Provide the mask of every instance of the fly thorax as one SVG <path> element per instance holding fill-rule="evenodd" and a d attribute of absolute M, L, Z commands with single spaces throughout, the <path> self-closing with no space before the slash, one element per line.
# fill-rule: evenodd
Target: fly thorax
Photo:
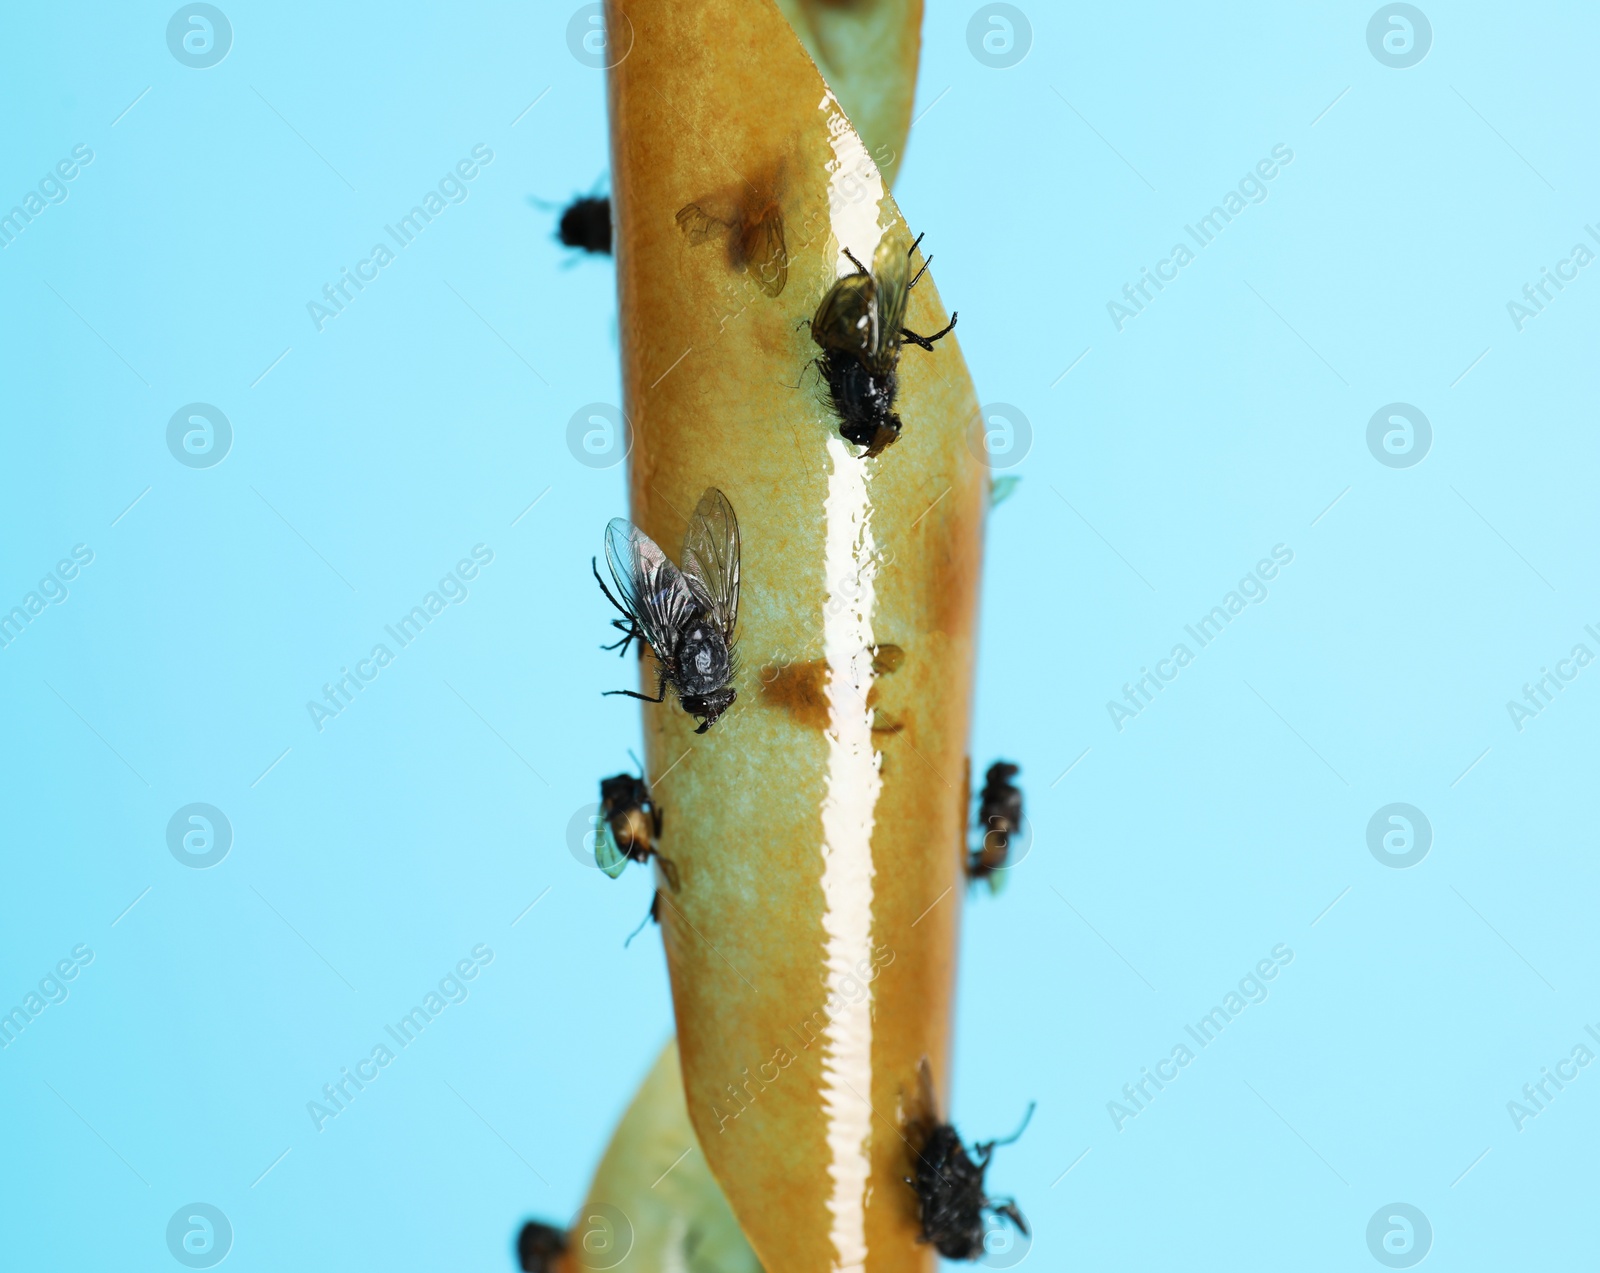
<path fill-rule="evenodd" d="M 726 684 L 729 676 L 729 658 L 726 644 L 719 631 L 703 625 L 696 625 L 685 637 L 678 656 L 678 671 L 683 690 L 691 695 L 706 694 Z"/>

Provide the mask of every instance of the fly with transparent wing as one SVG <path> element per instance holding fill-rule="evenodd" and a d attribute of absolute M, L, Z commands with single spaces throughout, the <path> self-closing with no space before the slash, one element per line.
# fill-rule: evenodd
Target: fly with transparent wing
<path fill-rule="evenodd" d="M 910 277 L 910 259 L 922 236 L 902 252 L 903 238 L 886 233 L 878 244 L 870 271 L 846 248 L 845 253 L 857 271 L 834 282 L 810 323 L 813 340 L 824 351 L 816 362 L 828 384 L 831 402 L 840 419 L 840 436 L 866 449 L 863 459 L 877 456 L 899 436 L 903 424 L 893 407 L 898 387 L 897 368 L 903 343 L 908 340 L 929 351 L 956 325 L 955 314 L 945 328 L 929 336 L 919 335 L 902 326 L 909 292 L 927 268 L 930 258 Z"/>
<path fill-rule="evenodd" d="M 737 696 L 732 684 L 735 668 L 734 635 L 739 603 L 740 544 L 737 518 L 726 496 L 714 486 L 704 492 L 687 527 L 678 565 L 673 562 L 649 536 L 622 518 L 611 520 L 606 531 L 606 555 L 616 594 L 609 589 L 591 564 L 602 591 L 623 616 L 611 622 L 624 636 L 611 647 L 625 652 L 632 640 L 649 646 L 658 664 L 658 694 L 653 697 L 628 690 L 606 692 L 662 703 L 670 684 L 684 710 L 700 720 L 696 733 L 704 733 L 732 704 Z"/>
<path fill-rule="evenodd" d="M 1002 1216 L 1027 1237 L 1031 1231 L 1015 1200 L 988 1197 L 984 1180 L 995 1148 L 1018 1140 L 1032 1116 L 1034 1105 L 1030 1104 L 1019 1129 L 1006 1139 L 974 1144 L 970 1155 L 955 1128 L 939 1116 L 929 1061 L 923 1057 L 918 1076 L 918 1091 L 908 1113 L 904 1137 L 913 1154 L 913 1175 L 904 1178 L 917 1194 L 921 1225 L 920 1242 L 932 1244 L 945 1259 L 977 1261 L 988 1252 L 987 1237 Z"/>

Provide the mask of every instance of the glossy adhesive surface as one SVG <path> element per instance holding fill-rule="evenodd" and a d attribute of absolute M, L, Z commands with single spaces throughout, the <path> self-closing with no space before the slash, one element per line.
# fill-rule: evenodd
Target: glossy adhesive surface
<path fill-rule="evenodd" d="M 644 707 L 651 787 L 668 812 L 661 850 L 677 864 L 681 887 L 661 907 L 689 1113 L 709 1165 L 768 1272 L 931 1269 L 932 1251 L 920 1243 L 902 1122 L 923 1055 L 944 1087 L 961 874 L 974 615 L 987 475 L 967 443 L 978 410 L 954 335 L 930 353 L 909 346 L 900 358 L 902 437 L 871 461 L 843 441 L 816 370 L 808 322 L 834 281 L 851 270 L 844 249 L 869 262 L 881 236 L 913 239 L 868 152 L 777 8 L 728 0 L 705 5 L 629 4 L 635 44 L 610 79 L 624 383 L 636 440 L 630 475 L 633 520 L 672 553 L 705 486 L 720 486 L 738 512 L 744 546 L 737 703 L 704 737 L 675 703 Z M 777 296 L 728 254 L 690 243 L 676 214 L 740 184 L 769 191 L 776 170 L 788 275 Z M 948 320 L 929 274 L 912 290 L 906 324 L 935 331 Z"/>

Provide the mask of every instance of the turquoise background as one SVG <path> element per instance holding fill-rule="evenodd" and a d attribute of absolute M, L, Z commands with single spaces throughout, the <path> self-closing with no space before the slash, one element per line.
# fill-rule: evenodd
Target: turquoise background
<path fill-rule="evenodd" d="M 1030 1268 L 1377 1269 L 1367 1225 L 1403 1202 L 1427 1218 L 1429 1268 L 1579 1267 L 1590 1256 L 1600 1067 L 1583 1068 L 1530 1119 L 1507 1108 L 1600 1024 L 1594 954 L 1595 670 L 1581 670 L 1540 714 L 1514 722 L 1506 705 L 1580 643 L 1596 653 L 1594 350 L 1600 269 L 1585 268 L 1519 329 L 1507 307 L 1600 223 L 1591 6 L 1430 4 L 1427 56 L 1395 68 L 1368 49 L 1369 5 L 1027 6 L 1026 58 L 993 68 L 968 47 L 973 7 L 934 0 L 927 14 L 917 120 L 896 194 L 932 250 L 982 399 L 1019 410 L 1032 437 L 989 529 L 973 759 L 1021 762 L 1034 841 L 1000 898 L 974 893 L 963 936 L 953 1110 L 968 1139 L 1006 1134 L 1031 1098 L 1039 1112 L 990 1173 L 1034 1223 Z M 215 67 L 184 66 L 167 48 L 168 9 L 137 3 L 12 8 L 0 57 L 0 212 L 83 145 L 95 156 L 0 254 L 0 610 L 20 604 L 77 544 L 94 557 L 0 653 L 5 745 L 0 1007 L 19 1002 L 79 946 L 73 979 L 0 1053 L 0 1267 L 172 1269 L 167 1220 L 196 1200 L 228 1217 L 231 1269 L 504 1269 L 521 1218 L 570 1216 L 617 1116 L 672 1024 L 659 942 L 621 943 L 649 904 L 644 872 L 611 883 L 569 853 L 569 823 L 638 742 L 636 710 L 598 695 L 616 671 L 587 559 L 623 500 L 622 470 L 581 465 L 565 441 L 575 410 L 619 399 L 611 264 L 566 259 L 544 208 L 594 186 L 607 164 L 602 76 L 568 51 L 568 8 L 226 4 L 233 45 Z M 306 307 L 478 144 L 494 153 L 437 219 L 319 332 Z M 305 707 L 480 545 L 492 555 L 436 619 L 319 732 Z M 1293 161 L 1120 332 L 1107 308 L 1279 144 Z M 475 974 L 437 1020 L 320 1132 L 305 1107 L 464 959 Z M 1294 559 L 1121 730 L 1108 707 L 1279 544 Z M 195 801 L 224 811 L 233 843 L 219 865 L 192 870 L 168 851 L 168 820 Z M 188 468 L 167 447 L 168 418 L 195 401 L 220 408 L 234 435 L 221 464 Z M 1419 463 L 1390 468 L 1368 448 L 1368 420 L 1397 401 L 1421 410 L 1433 436 Z M 1368 851 L 1368 820 L 1403 801 L 1432 827 L 1428 854 L 1404 870 Z M 1281 944 L 1293 957 L 1207 1048 L 1184 1033 Z M 1198 1055 L 1133 1118 L 1108 1107 L 1182 1041 Z"/>

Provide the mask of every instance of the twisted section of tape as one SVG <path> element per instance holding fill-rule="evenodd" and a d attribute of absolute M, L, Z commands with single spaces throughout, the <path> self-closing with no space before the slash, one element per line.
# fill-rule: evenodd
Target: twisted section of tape
<path fill-rule="evenodd" d="M 660 921 L 672 984 L 685 1112 L 704 1161 L 755 1254 L 769 1272 L 852 1269 L 888 1273 L 932 1268 L 932 1249 L 920 1242 L 903 1110 L 925 1056 L 944 1087 L 966 815 L 965 767 L 987 471 L 967 443 L 979 409 L 954 336 L 927 351 L 909 346 L 898 367 L 899 439 L 869 459 L 842 438 L 827 384 L 819 380 L 809 322 L 834 285 L 885 246 L 913 243 L 881 167 L 901 151 L 915 78 L 917 4 L 835 6 L 773 0 L 632 0 L 607 6 L 607 23 L 630 29 L 629 53 L 608 70 L 623 382 L 635 442 L 628 464 L 632 521 L 660 544 L 678 543 L 702 490 L 719 487 L 737 510 L 743 545 L 737 702 L 704 736 L 684 712 L 646 706 L 647 767 L 654 796 L 668 811 L 661 850 L 676 863 L 681 887 L 661 894 Z M 937 333 L 950 321 L 929 275 L 911 290 L 903 323 L 913 331 Z M 892 69 L 876 80 L 863 48 L 844 40 L 852 22 L 879 30 L 878 54 Z M 618 1185 L 598 1179 L 590 1200 L 629 1210 Z"/>

